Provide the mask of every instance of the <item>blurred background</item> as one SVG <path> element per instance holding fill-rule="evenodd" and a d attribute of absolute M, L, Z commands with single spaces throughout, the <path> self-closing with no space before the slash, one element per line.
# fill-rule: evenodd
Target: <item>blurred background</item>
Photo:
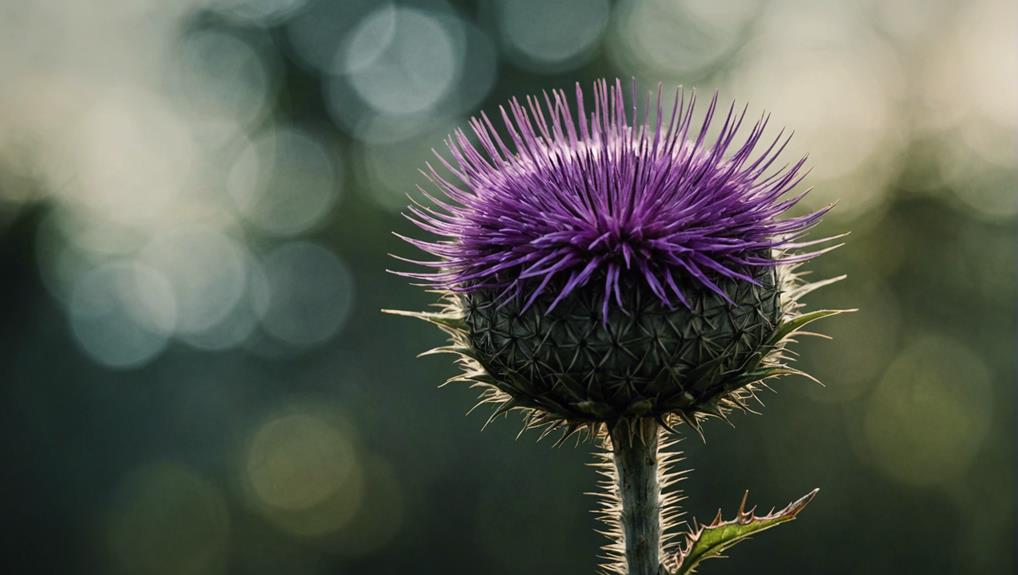
<path fill-rule="evenodd" d="M 455 370 L 447 358 L 414 359 L 443 338 L 426 324 L 380 315 L 379 308 L 422 309 L 430 297 L 386 272 L 389 252 L 414 255 L 389 232 L 411 230 L 398 213 L 423 179 L 417 171 L 452 128 L 512 97 L 606 77 L 638 78 L 643 88 L 684 84 L 773 113 L 772 125 L 797 131 L 786 159 L 810 153 L 810 208 L 841 200 L 819 233 L 852 232 L 848 245 L 812 264 L 818 278 L 847 272 L 849 280 L 810 296 L 813 307 L 860 307 L 862 311 L 822 326 L 836 341 L 804 341 L 801 366 L 825 382 L 780 381 L 763 415 L 707 424 L 708 445 L 686 437 L 688 515 L 708 520 L 720 505 L 732 513 L 746 487 L 760 507 L 780 506 L 817 486 L 823 492 L 798 522 L 738 547 L 727 561 L 706 564 L 704 573 L 1004 574 L 1015 567 L 1015 258 L 1018 101 L 1018 8 L 1009 0 L 715 1 L 516 0 L 501 2 L 343 0 L 3 1 L 0 29 L 0 482 L 7 572 L 166 575 L 275 574 L 593 574 L 601 538 L 593 532 L 591 445 L 561 447 L 515 438 L 519 420 L 499 421 L 480 434 L 487 413 L 465 415 L 475 394 L 462 388 L 434 389 Z"/>

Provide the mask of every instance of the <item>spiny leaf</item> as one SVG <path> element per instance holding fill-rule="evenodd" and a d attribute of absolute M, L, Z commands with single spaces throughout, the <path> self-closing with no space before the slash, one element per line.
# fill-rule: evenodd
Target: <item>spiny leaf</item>
<path fill-rule="evenodd" d="M 846 274 L 837 276 L 813 282 L 806 282 L 786 292 L 785 296 L 794 301 L 800 300 L 802 297 L 819 289 L 839 282 L 847 278 Z"/>
<path fill-rule="evenodd" d="M 823 318 L 858 311 L 854 309 L 836 310 L 823 309 L 810 312 L 799 315 L 788 320 L 779 325 L 770 339 L 772 343 L 776 344 L 786 337 L 808 324 Z"/>
<path fill-rule="evenodd" d="M 707 559 L 718 558 L 729 548 L 755 534 L 780 524 L 794 520 L 797 516 L 812 500 L 819 490 L 815 489 L 803 497 L 793 502 L 783 509 L 760 516 L 755 515 L 755 508 L 746 509 L 748 490 L 744 496 L 736 517 L 729 520 L 723 520 L 721 510 L 710 524 L 698 527 L 686 534 L 686 540 L 675 557 L 675 569 L 671 575 L 685 575 L 694 573 L 701 563 Z"/>
<path fill-rule="evenodd" d="M 733 388 L 740 387 L 772 378 L 790 375 L 804 377 L 815 382 L 819 381 L 809 374 L 797 369 L 782 365 L 762 368 L 743 374 L 733 380 L 729 383 Z"/>
<path fill-rule="evenodd" d="M 445 312 L 418 312 L 401 310 L 383 309 L 382 312 L 387 314 L 405 317 L 410 317 L 423 320 L 433 324 L 446 327 L 452 329 L 462 330 L 467 328 L 465 320 L 461 315 Z"/>

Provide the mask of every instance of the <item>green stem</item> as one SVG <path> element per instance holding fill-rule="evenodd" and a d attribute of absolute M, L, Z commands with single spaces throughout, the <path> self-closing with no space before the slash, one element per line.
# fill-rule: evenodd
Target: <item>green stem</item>
<path fill-rule="evenodd" d="M 610 433 L 619 498 L 621 506 L 620 518 L 628 575 L 660 575 L 661 538 L 661 493 L 658 471 L 658 426 L 652 418 L 619 423 Z"/>

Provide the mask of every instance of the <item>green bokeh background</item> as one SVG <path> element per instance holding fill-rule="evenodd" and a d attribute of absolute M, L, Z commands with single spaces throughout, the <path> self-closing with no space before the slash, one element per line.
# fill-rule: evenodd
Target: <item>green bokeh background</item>
<path fill-rule="evenodd" d="M 1015 27 L 1014 7 L 1005 2 L 816 3 L 807 8 L 779 2 L 740 2 L 735 8 L 592 2 L 596 33 L 568 59 L 532 38 L 578 38 L 587 30 L 530 2 L 522 19 L 509 3 L 400 3 L 434 30 L 442 18 L 471 23 L 492 53 L 477 77 L 491 79 L 467 107 L 430 103 L 411 119 L 382 110 L 413 135 L 377 143 L 361 124 L 336 120 L 334 82 L 358 86 L 356 72 L 329 76 L 295 50 L 295 19 L 333 24 L 333 32 L 312 39 L 338 49 L 355 44 L 357 24 L 386 3 L 351 2 L 330 13 L 325 2 L 234 2 L 190 2 L 169 14 L 157 5 L 109 2 L 89 21 L 70 3 L 13 10 L 3 25 L 0 61 L 0 302 L 0 438 L 6 572 L 166 574 L 593 574 L 602 540 L 594 531 L 592 444 L 554 448 L 531 433 L 517 439 L 519 419 L 500 420 L 479 432 L 488 413 L 470 413 L 475 393 L 456 387 L 435 388 L 455 371 L 447 358 L 414 358 L 442 341 L 440 332 L 422 323 L 380 314 L 380 308 L 423 309 L 432 297 L 384 270 L 397 265 L 387 254 L 413 255 L 390 231 L 413 232 L 394 206 L 425 179 L 412 175 L 448 126 L 514 97 L 600 78 L 637 76 L 644 86 L 686 84 L 775 111 L 775 125 L 806 129 L 798 152 L 810 151 L 819 201 L 841 199 L 819 233 L 852 232 L 844 247 L 809 265 L 818 278 L 846 273 L 849 279 L 808 296 L 811 307 L 860 308 L 858 313 L 822 324 L 834 341 L 803 340 L 800 366 L 827 384 L 785 379 L 764 395 L 762 413 L 706 424 L 707 443 L 685 436 L 687 518 L 709 519 L 719 507 L 734 512 L 745 488 L 760 507 L 781 506 L 817 486 L 822 492 L 798 521 L 736 548 L 728 560 L 705 564 L 703 573 L 1004 574 L 1015 568 L 1015 328 L 1016 134 Z M 187 67 L 149 62 L 117 67 L 147 25 L 166 31 L 169 62 L 191 34 L 214 32 L 255 47 L 270 81 L 264 104 L 237 131 L 248 136 L 283 122 L 314 134 L 339 168 L 329 184 L 343 192 L 306 227 L 269 233 L 222 199 L 230 178 L 141 171 L 154 188 L 195 187 L 204 210 L 167 210 L 158 228 L 213 222 L 257 261 L 287 242 L 311 242 L 335 255 L 349 275 L 336 299 L 353 304 L 331 332 L 310 344 L 286 340 L 264 317 L 244 337 L 213 352 L 170 332 L 156 352 L 126 367 L 90 353 L 74 302 L 55 281 L 127 257 L 156 233 L 152 219 L 129 220 L 87 193 L 90 183 L 122 180 L 78 177 L 60 142 L 78 151 L 69 126 L 108 86 L 143 85 L 157 93 Z M 171 153 L 151 115 L 140 114 L 136 126 L 145 137 L 125 143 L 114 136 L 93 144 L 87 164 L 115 175 L 132 169 L 133 145 L 147 146 L 157 159 Z M 389 57 L 397 75 L 414 76 L 414 49 L 427 56 L 441 38 L 423 35 Z M 243 85 L 224 82 L 194 93 L 224 99 L 223 112 L 245 96 Z M 303 302 L 295 291 L 294 324 L 331 311 L 332 300 Z M 267 187 L 283 205 L 306 182 L 290 174 Z M 217 48 L 187 65 L 210 63 L 216 81 L 247 73 L 215 67 Z M 76 67 L 75 45 L 94 48 L 101 66 Z M 111 191 L 125 202 L 144 202 L 150 186 Z M 116 248 L 95 250 L 92 234 L 112 231 Z M 316 270 L 292 271 L 294 282 L 317 282 Z M 828 95 L 826 101 L 784 99 L 798 93 Z M 407 95 L 427 92 L 434 78 L 426 76 Z M 473 50 L 453 43 L 461 61 Z"/>

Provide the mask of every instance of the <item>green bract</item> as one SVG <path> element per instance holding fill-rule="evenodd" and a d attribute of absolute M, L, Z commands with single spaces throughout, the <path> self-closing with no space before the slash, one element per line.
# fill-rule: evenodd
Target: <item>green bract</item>
<path fill-rule="evenodd" d="M 601 317 L 602 281 L 578 289 L 549 312 L 552 295 L 542 297 L 525 310 L 520 297 L 499 303 L 493 290 L 473 291 L 459 297 L 466 324 L 464 338 L 474 351 L 476 359 L 493 378 L 495 387 L 523 403 L 544 409 L 567 419 L 602 421 L 629 415 L 662 417 L 679 411 L 690 415 L 713 410 L 726 394 L 741 386 L 738 379 L 745 369 L 755 367 L 770 350 L 768 343 L 782 318 L 780 292 L 773 267 L 748 270 L 759 284 L 715 278 L 730 300 L 690 282 L 684 287 L 690 306 L 666 306 L 638 281 L 624 281 L 619 304 L 611 306 L 607 317 Z"/>

